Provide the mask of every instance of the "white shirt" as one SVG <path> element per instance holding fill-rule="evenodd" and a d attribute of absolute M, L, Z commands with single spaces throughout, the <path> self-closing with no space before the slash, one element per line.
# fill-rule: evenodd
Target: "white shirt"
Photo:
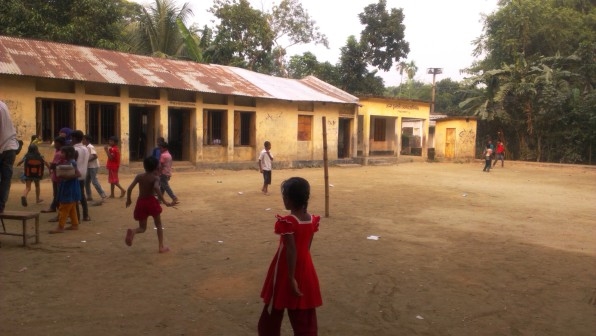
<path fill-rule="evenodd" d="M 16 131 L 10 115 L 9 109 L 3 101 L 0 101 L 0 153 L 9 150 L 14 150 L 18 149 L 19 145 L 17 141 L 16 135 Z"/>
<path fill-rule="evenodd" d="M 264 148 L 260 153 L 258 160 L 260 161 L 262 169 L 265 170 L 270 171 L 272 168 L 272 160 L 273 156 L 270 151 L 268 156 L 267 153 L 267 152 Z"/>
<path fill-rule="evenodd" d="M 100 166 L 99 158 L 98 157 L 94 160 L 89 162 L 88 164 L 88 168 L 99 168 Z M 87 146 L 88 152 L 89 150 L 89 157 L 93 156 L 91 155 L 96 155 L 97 157 L 97 153 L 94 146 L 90 143 Z"/>
<path fill-rule="evenodd" d="M 78 154 L 77 161 L 77 166 L 81 174 L 81 176 L 77 179 L 80 180 L 85 180 L 87 173 L 88 164 L 89 156 L 90 156 L 89 151 L 82 143 L 78 143 L 73 146 L 75 150 L 76 150 Z"/>

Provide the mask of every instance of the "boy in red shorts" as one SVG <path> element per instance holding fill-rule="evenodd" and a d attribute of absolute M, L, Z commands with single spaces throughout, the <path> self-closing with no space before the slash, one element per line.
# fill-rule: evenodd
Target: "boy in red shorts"
<path fill-rule="evenodd" d="M 108 157 L 106 165 L 108 172 L 108 180 L 111 187 L 111 191 L 110 198 L 114 198 L 115 187 L 117 187 L 121 190 L 120 198 L 124 197 L 126 190 L 120 185 L 119 180 L 118 172 L 120 164 L 120 152 L 118 146 L 118 138 L 115 136 L 111 136 L 108 140 L 108 145 L 104 146 L 104 149 Z"/>
<path fill-rule="evenodd" d="M 153 217 L 157 233 L 159 245 L 159 253 L 169 252 L 169 248 L 163 245 L 163 233 L 160 215 L 162 211 L 159 200 L 167 206 L 172 206 L 172 203 L 166 202 L 160 191 L 160 181 L 158 167 L 160 162 L 154 157 L 151 156 L 144 159 L 143 165 L 146 173 L 136 175 L 133 181 L 127 190 L 127 194 L 126 207 L 129 207 L 131 203 L 131 194 L 136 185 L 139 184 L 139 194 L 134 211 L 134 219 L 139 221 L 139 227 L 135 229 L 128 229 L 126 234 L 125 243 L 130 247 L 136 233 L 142 233 L 146 231 L 147 225 L 147 220 L 149 216 Z"/>

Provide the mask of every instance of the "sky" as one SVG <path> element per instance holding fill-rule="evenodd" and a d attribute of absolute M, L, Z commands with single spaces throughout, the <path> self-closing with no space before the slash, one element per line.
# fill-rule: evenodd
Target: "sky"
<path fill-rule="evenodd" d="M 402 8 L 404 13 L 405 38 L 411 49 L 405 62 L 414 61 L 418 69 L 415 79 L 423 82 L 432 83 L 432 75 L 426 73 L 428 68 L 443 68 L 443 73 L 436 76 L 436 82 L 449 77 L 457 82 L 465 77 L 459 71 L 471 65 L 474 61 L 472 41 L 481 35 L 483 26 L 481 14 L 491 14 L 497 7 L 497 0 L 387 0 L 387 9 Z M 300 0 L 303 6 L 329 41 L 329 49 L 319 45 L 292 46 L 287 51 L 289 56 L 311 51 L 315 54 L 319 62 L 337 63 L 340 56 L 340 48 L 345 46 L 348 36 L 353 35 L 358 38 L 363 28 L 359 21 L 358 16 L 368 4 L 378 3 L 378 0 Z M 193 23 L 214 27 L 214 18 L 207 10 L 211 7 L 213 2 L 208 0 L 174 0 L 178 4 L 189 3 L 194 15 L 190 19 L 189 25 Z M 395 67 L 388 72 L 379 71 L 378 75 L 384 79 L 386 86 L 399 85 L 402 79 Z M 268 11 L 273 3 L 279 3 L 279 0 L 249 0 L 253 8 Z M 143 5 L 150 4 L 152 0 L 133 0 Z M 404 75 L 404 81 L 408 78 Z"/>

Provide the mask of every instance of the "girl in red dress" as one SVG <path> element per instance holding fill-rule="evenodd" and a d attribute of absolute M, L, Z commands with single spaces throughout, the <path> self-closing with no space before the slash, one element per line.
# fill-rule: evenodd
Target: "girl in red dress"
<path fill-rule="evenodd" d="M 281 189 L 285 208 L 292 211 L 288 216 L 277 216 L 274 233 L 281 235 L 278 250 L 272 261 L 267 274 L 261 294 L 265 305 L 258 324 L 258 331 L 260 336 L 278 336 L 280 333 L 284 310 L 288 309 L 288 315 L 295 335 L 316 336 L 318 331 L 316 313 L 316 307 L 323 305 L 317 276 L 310 252 L 310 248 L 314 233 L 318 231 L 320 216 L 311 215 L 307 211 L 310 188 L 308 181 L 299 177 L 292 177 L 282 183 Z"/>

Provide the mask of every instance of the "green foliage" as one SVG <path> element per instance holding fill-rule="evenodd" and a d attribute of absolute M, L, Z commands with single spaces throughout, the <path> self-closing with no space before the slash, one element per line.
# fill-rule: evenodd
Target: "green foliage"
<path fill-rule="evenodd" d="M 268 73 L 271 68 L 271 56 L 274 34 L 268 22 L 268 17 L 262 11 L 252 8 L 247 0 L 215 0 L 213 6 L 210 10 L 220 21 L 215 30 L 214 40 L 206 52 L 213 63 L 241 67 L 260 72 Z"/>
<path fill-rule="evenodd" d="M 321 44 L 328 48 L 328 41 L 326 36 L 319 31 L 319 28 L 314 21 L 303 7 L 299 0 L 282 0 L 279 5 L 273 6 L 272 11 L 268 16 L 269 25 L 274 35 L 273 42 L 276 47 L 274 51 L 276 65 L 280 73 L 285 76 L 289 75 L 285 68 L 285 56 L 289 47 L 299 44 L 309 44 L 307 43 Z"/>
<path fill-rule="evenodd" d="M 592 161 L 596 136 L 596 108 L 594 104 L 594 85 L 596 81 L 596 7 L 583 1 L 559 0 L 526 0 L 522 1 L 500 1 L 500 9 L 486 18 L 485 33 L 477 42 L 477 51 L 486 53 L 486 58 L 468 71 L 474 75 L 467 82 L 466 99 L 459 105 L 469 113 L 474 114 L 488 122 L 479 124 L 487 137 L 493 137 L 496 132 L 507 135 L 508 151 L 513 157 L 528 160 L 579 163 Z"/>
<path fill-rule="evenodd" d="M 192 13 L 188 3 L 184 4 L 179 8 L 173 0 L 154 0 L 153 4 L 143 7 L 137 21 L 133 22 L 130 28 L 129 32 L 133 47 L 133 51 L 137 53 L 159 57 L 176 57 L 183 56 L 184 44 L 184 39 L 176 21 L 180 21 L 183 25 Z"/>
<path fill-rule="evenodd" d="M 365 53 L 365 48 L 358 42 L 354 36 L 350 36 L 347 41 L 346 46 L 342 47 L 340 61 L 338 68 L 340 76 L 340 83 L 339 87 L 346 91 L 356 95 L 370 94 L 375 95 L 382 95 L 384 90 L 384 86 L 382 78 L 376 76 L 376 71 L 369 72 L 367 68 L 367 64 Z"/>
<path fill-rule="evenodd" d="M 2 0 L 0 4 L 0 34 L 3 35 L 52 41 L 94 47 L 121 50 L 129 50 L 124 35 L 125 28 L 139 8 L 137 4 L 132 4 L 125 0 L 31 0 L 27 1 L 19 0 Z"/>
<path fill-rule="evenodd" d="M 404 39 L 405 26 L 403 24 L 404 15 L 402 9 L 398 9 L 392 8 L 389 13 L 386 8 L 386 0 L 379 0 L 378 4 L 372 4 L 365 7 L 364 12 L 359 14 L 360 21 L 365 27 L 361 34 L 360 40 L 367 60 L 374 66 L 385 71 L 389 71 L 392 67 L 394 62 L 406 57 L 409 52 L 409 45 Z"/>

